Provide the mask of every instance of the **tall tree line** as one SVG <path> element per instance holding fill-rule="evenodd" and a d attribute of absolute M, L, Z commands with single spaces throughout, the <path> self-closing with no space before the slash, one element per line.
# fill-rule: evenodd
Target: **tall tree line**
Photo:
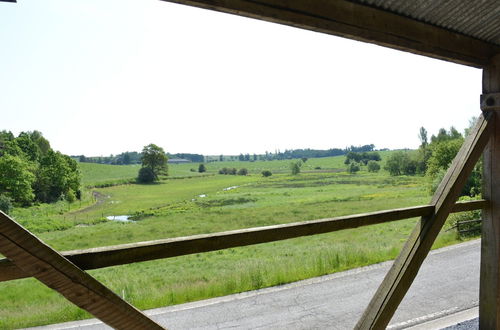
<path fill-rule="evenodd" d="M 10 131 L 0 131 L 0 196 L 5 200 L 6 198 L 18 205 L 26 206 L 36 202 L 43 202 L 48 203 L 63 199 L 70 201 L 80 198 L 80 173 L 76 161 L 66 155 L 52 149 L 48 140 L 44 138 L 41 132 L 37 131 L 20 133 L 16 138 Z"/>

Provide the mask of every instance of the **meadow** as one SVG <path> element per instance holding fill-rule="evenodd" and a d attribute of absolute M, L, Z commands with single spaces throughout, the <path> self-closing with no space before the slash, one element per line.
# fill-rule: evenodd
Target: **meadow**
<path fill-rule="evenodd" d="M 137 166 L 80 164 L 86 189 L 81 202 L 34 206 L 26 209 L 15 209 L 12 216 L 54 248 L 61 251 L 167 238 L 324 218 L 428 203 L 430 199 L 426 178 L 417 176 L 390 177 L 387 172 L 369 173 L 364 166 L 356 175 L 345 172 L 344 157 L 308 159 L 299 175 L 290 175 L 290 161 L 216 162 L 206 164 L 207 173 L 197 173 L 198 164 L 169 165 L 170 177 L 156 184 L 144 185 L 130 183 L 138 170 Z M 277 285 L 392 259 L 397 255 L 417 219 L 409 219 L 390 223 L 283 241 L 95 270 L 89 272 L 138 308 L 145 309 L 169 305 Z M 90 316 L 33 279 L 0 283 L 0 328 L 10 329 L 86 318 Z M 456 243 L 459 239 L 453 231 L 441 233 L 434 247 Z M 245 176 L 216 174 L 222 167 L 247 168 L 250 174 Z M 108 221 L 106 216 L 129 215 L 134 222 Z M 260 174 L 262 170 L 272 170 L 273 176 L 264 178 Z"/>

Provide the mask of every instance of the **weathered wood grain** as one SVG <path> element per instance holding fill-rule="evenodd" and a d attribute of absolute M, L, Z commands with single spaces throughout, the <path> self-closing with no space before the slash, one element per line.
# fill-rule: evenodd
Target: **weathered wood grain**
<path fill-rule="evenodd" d="M 65 257 L 82 269 L 93 269 L 144 261 L 180 256 L 189 254 L 213 251 L 228 248 L 270 242 L 303 236 L 319 234 L 323 233 L 415 217 L 424 216 L 432 214 L 434 207 L 430 205 L 423 205 L 414 207 L 326 219 L 309 221 L 273 226 L 245 229 L 205 235 L 200 235 L 170 239 L 160 240 L 81 250 L 62 252 Z M 0 282 L 28 277 L 30 276 L 5 259 L 1 259 L 0 264 Z M 460 212 L 483 208 L 488 202 L 484 200 L 455 203 L 453 212 Z"/>
<path fill-rule="evenodd" d="M 54 250 L 42 242 L 5 214 L 0 211 L 0 252 L 16 264 L 18 268 L 37 279 L 60 294 L 79 307 L 87 311 L 107 324 L 117 329 L 164 329 L 141 312 L 123 300 L 87 273 L 80 269 Z"/>
<path fill-rule="evenodd" d="M 491 113 L 486 113 L 478 118 L 475 126 L 467 138 L 437 190 L 430 204 L 435 205 L 435 213 L 430 216 L 423 216 L 417 224 L 405 245 L 378 289 L 358 323 L 355 329 L 382 329 L 386 327 L 417 274 L 422 264 L 451 210 L 462 189 L 464 184 L 480 156 L 492 133 L 493 127 L 493 122 Z"/>
<path fill-rule="evenodd" d="M 386 11 L 344 0 L 296 0 L 292 1 L 286 0 L 165 0 L 171 2 L 199 7 L 273 22 L 376 44 L 396 49 L 476 67 L 482 67 L 486 65 L 491 57 L 499 51 L 498 46 L 470 37 Z"/>
<path fill-rule="evenodd" d="M 494 127 L 493 132 L 484 154 L 483 190 L 483 195 L 491 201 L 488 207 L 484 207 L 483 216 L 481 250 L 479 321 L 479 325 L 481 329 L 500 329 L 500 113 L 497 107 L 495 110 L 491 111 L 494 117 L 493 122 Z M 500 93 L 500 54 L 492 60 L 491 65 L 483 71 L 483 94 Z"/>

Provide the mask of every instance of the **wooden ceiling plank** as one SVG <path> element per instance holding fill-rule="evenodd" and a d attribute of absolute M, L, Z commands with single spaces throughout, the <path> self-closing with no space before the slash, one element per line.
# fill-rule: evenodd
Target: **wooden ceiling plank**
<path fill-rule="evenodd" d="M 284 0 L 164 0 L 170 2 L 198 7 L 292 26 L 375 44 L 417 54 L 475 67 L 484 67 L 495 54 L 500 52 L 500 47 L 490 43 L 457 33 L 383 10 L 343 0 L 298 0 L 292 1 Z"/>

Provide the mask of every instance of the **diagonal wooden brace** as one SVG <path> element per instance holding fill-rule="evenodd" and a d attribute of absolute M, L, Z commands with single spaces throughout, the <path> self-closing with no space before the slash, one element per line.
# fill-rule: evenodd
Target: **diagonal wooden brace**
<path fill-rule="evenodd" d="M 430 204 L 435 206 L 434 214 L 420 219 L 405 245 L 370 302 L 368 306 L 355 328 L 360 329 L 385 329 L 416 276 L 423 262 L 431 248 L 473 168 L 481 155 L 492 133 L 494 112 L 486 112 L 478 118 L 475 126 L 465 141 L 435 193 Z"/>
<path fill-rule="evenodd" d="M 63 256 L 44 243 L 16 222 L 0 211 L 0 252 L 13 262 L 17 267 L 59 293 L 76 305 L 92 314 L 105 323 L 116 329 L 165 329 L 146 316 L 140 311 L 122 299 L 94 278 L 76 266 Z"/>

